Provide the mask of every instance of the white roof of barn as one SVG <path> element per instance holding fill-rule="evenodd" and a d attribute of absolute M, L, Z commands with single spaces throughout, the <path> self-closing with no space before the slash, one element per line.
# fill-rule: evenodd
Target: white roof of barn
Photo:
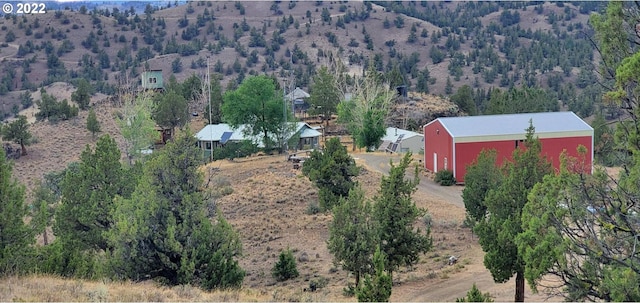
<path fill-rule="evenodd" d="M 572 112 L 543 112 L 541 113 L 529 113 L 497 115 L 472 116 L 460 117 L 445 117 L 437 119 L 450 134 L 455 138 L 518 135 L 525 134 L 531 120 L 535 130 L 535 134 L 545 138 L 544 134 L 573 133 L 584 133 L 593 132 L 593 128 Z"/>
<path fill-rule="evenodd" d="M 390 127 L 389 126 L 386 130 L 386 134 L 385 135 L 381 140 L 383 141 L 396 142 L 399 137 L 402 136 L 402 140 L 417 136 L 423 137 L 423 135 L 415 132 L 398 128 Z"/>

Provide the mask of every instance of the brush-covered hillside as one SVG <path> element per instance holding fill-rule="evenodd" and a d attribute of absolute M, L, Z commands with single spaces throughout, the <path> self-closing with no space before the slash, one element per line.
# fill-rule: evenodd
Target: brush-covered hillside
<path fill-rule="evenodd" d="M 492 89 L 525 86 L 546 88 L 551 97 L 584 116 L 589 116 L 599 102 L 599 92 L 590 85 L 597 81 L 595 64 L 598 59 L 589 38 L 593 34 L 588 24 L 589 13 L 603 9 L 604 2 L 443 2 L 421 1 L 402 2 L 322 1 L 199 1 L 187 2 L 153 1 L 144 5 L 121 2 L 51 2 L 45 14 L 5 14 L 0 20 L 0 93 L 2 97 L 1 118 L 20 110 L 19 94 L 14 91 L 37 88 L 58 81 L 75 83 L 80 78 L 89 79 L 97 92 L 115 94 L 119 73 L 135 78 L 145 69 L 161 69 L 167 79 L 173 76 L 180 82 L 193 74 L 204 75 L 209 60 L 210 71 L 220 74 L 226 87 L 232 87 L 250 74 L 273 74 L 280 79 L 294 79 L 296 86 L 307 89 L 318 67 L 341 61 L 355 74 L 360 73 L 371 64 L 395 86 L 407 85 L 409 91 L 447 96 L 453 95 L 464 85 L 471 87 L 478 111 L 482 113 Z"/>

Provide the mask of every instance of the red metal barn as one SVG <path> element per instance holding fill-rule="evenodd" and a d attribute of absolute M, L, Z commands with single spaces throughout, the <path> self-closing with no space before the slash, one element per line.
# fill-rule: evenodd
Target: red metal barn
<path fill-rule="evenodd" d="M 552 163 L 557 170 L 560 164 L 559 156 L 565 149 L 570 156 L 578 156 L 577 148 L 580 144 L 587 148 L 586 161 L 587 167 L 591 167 L 593 158 L 593 128 L 572 112 L 546 112 L 544 113 L 535 113 L 438 118 L 424 126 L 424 164 L 426 169 L 435 172 L 445 169 L 453 171 L 454 176 L 459 183 L 464 183 L 464 176 L 466 172 L 466 166 L 472 163 L 483 149 L 493 149 L 497 151 L 498 165 L 502 165 L 506 158 L 510 161 L 513 151 L 524 141 L 530 119 L 535 127 L 535 135 L 541 140 L 542 152 Z"/>

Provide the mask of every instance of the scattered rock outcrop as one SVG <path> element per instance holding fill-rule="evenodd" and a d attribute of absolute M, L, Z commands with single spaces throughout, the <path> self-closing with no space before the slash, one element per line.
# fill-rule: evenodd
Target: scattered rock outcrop
<path fill-rule="evenodd" d="M 404 128 L 415 131 L 421 132 L 421 127 L 426 124 L 440 117 L 452 117 L 464 115 L 456 104 L 447 99 L 433 95 L 418 93 L 409 93 L 406 98 L 400 98 L 396 105 L 392 109 L 390 122 L 393 127 Z"/>

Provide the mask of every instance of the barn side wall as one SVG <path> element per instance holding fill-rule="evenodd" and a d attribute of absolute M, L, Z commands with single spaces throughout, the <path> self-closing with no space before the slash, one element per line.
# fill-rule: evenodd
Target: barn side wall
<path fill-rule="evenodd" d="M 424 164 L 426 169 L 430 171 L 439 171 L 445 169 L 445 161 L 446 163 L 446 169 L 453 170 L 453 140 L 451 136 L 438 120 L 434 120 L 434 121 L 424 126 Z M 434 167 L 434 153 L 437 158 L 437 167 Z"/>
<path fill-rule="evenodd" d="M 516 147 L 516 142 L 522 144 L 520 140 L 508 140 L 504 141 L 471 142 L 459 143 L 456 144 L 456 169 L 454 173 L 457 181 L 463 183 L 466 172 L 466 167 L 474 161 L 483 149 L 489 150 L 494 148 L 497 152 L 497 165 L 500 166 L 506 161 L 511 161 L 513 152 Z M 578 157 L 577 147 L 582 144 L 587 150 L 585 157 L 585 163 L 586 167 L 590 168 L 592 164 L 592 136 L 583 136 L 581 137 L 551 138 L 544 138 L 540 139 L 542 147 L 542 153 L 552 164 L 557 171 L 560 165 L 560 156 L 562 152 L 566 150 L 568 156 Z"/>

